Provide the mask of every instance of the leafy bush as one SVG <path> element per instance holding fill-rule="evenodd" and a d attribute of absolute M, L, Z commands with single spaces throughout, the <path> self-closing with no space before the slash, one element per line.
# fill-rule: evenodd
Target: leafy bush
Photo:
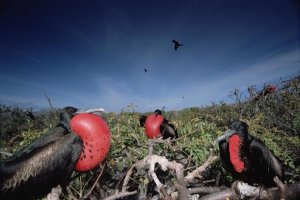
<path fill-rule="evenodd" d="M 249 125 L 249 132 L 263 140 L 266 144 L 283 162 L 288 173 L 287 182 L 291 182 L 299 180 L 300 166 L 300 140 L 299 136 L 300 130 L 300 97 L 299 99 L 300 77 L 295 78 L 287 81 L 282 81 L 276 92 L 258 98 L 254 98 L 260 94 L 254 86 L 249 87 L 247 96 L 242 99 L 242 95 L 237 88 L 229 95 L 234 99 L 234 103 L 229 104 L 224 102 L 214 103 L 211 106 L 187 108 L 180 111 L 164 111 L 163 114 L 177 128 L 179 135 L 178 140 L 170 146 L 163 144 L 157 144 L 154 149 L 154 153 L 165 156 L 170 160 L 175 160 L 184 165 L 188 169 L 192 169 L 200 165 L 207 159 L 212 148 L 218 154 L 218 149 L 214 147 L 213 141 L 226 130 L 230 120 L 235 119 L 240 119 L 246 121 Z M 105 161 L 106 167 L 100 180 L 100 184 L 103 189 L 107 191 L 122 187 L 121 183 L 127 171 L 134 162 L 143 158 L 148 154 L 148 141 L 144 132 L 144 128 L 140 127 L 139 122 L 140 113 L 135 112 L 135 106 L 131 104 L 119 114 L 113 113 L 108 113 L 104 116 L 110 128 L 112 136 L 110 153 Z M 14 108 L 2 105 L 0 108 L 1 118 L 0 120 L 1 126 L 0 140 L 1 150 L 13 152 L 28 144 L 34 139 L 38 137 L 52 127 L 57 123 L 57 111 L 44 110 L 37 113 L 39 121 L 29 120 L 21 108 Z M 100 169 L 98 168 L 91 172 L 83 174 L 74 180 L 71 185 L 75 192 L 83 195 L 95 179 L 95 174 L 99 173 Z M 216 174 L 220 172 L 224 178 L 223 183 L 229 182 L 233 180 L 231 176 L 224 170 L 219 160 L 210 169 L 207 179 L 215 178 Z M 139 187 L 141 182 L 150 183 L 144 173 L 132 178 L 130 187 L 144 189 Z M 171 182 L 172 176 L 167 176 Z"/>

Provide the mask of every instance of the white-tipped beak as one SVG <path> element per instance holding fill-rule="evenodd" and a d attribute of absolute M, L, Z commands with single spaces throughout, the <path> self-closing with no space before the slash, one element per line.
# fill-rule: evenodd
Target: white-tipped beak
<path fill-rule="evenodd" d="M 85 113 L 95 113 L 99 112 L 103 113 L 106 111 L 102 108 L 91 108 L 93 109 L 83 110 L 77 111 L 76 114 Z"/>
<path fill-rule="evenodd" d="M 236 132 L 235 131 L 228 129 L 230 130 L 225 131 L 223 135 L 217 138 L 214 142 L 215 145 L 224 140 L 226 140 L 232 135 Z"/>

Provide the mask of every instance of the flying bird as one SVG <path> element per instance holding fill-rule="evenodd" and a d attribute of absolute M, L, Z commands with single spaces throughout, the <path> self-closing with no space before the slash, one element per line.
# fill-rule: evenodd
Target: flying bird
<path fill-rule="evenodd" d="M 144 70 L 145 73 L 148 71 L 145 67 Z"/>
<path fill-rule="evenodd" d="M 160 110 L 156 109 L 154 113 L 148 116 L 142 115 L 140 118 L 140 123 L 141 127 L 145 127 L 145 132 L 147 137 L 151 139 L 162 137 L 163 139 L 167 139 L 170 138 L 171 140 L 174 139 L 178 138 L 178 134 L 174 126 L 174 125 L 169 123 L 168 120 L 164 119 Z"/>
<path fill-rule="evenodd" d="M 220 156 L 223 164 L 227 171 L 231 173 L 234 177 L 249 184 L 257 183 L 269 187 L 276 186 L 272 179 L 276 176 L 283 181 L 284 179 L 284 173 L 282 165 L 278 158 L 269 150 L 261 140 L 253 136 L 248 133 L 248 126 L 245 122 L 237 120 L 230 123 L 229 130 L 225 132 L 225 134 L 218 138 L 215 142 L 219 144 L 220 152 Z"/>
<path fill-rule="evenodd" d="M 177 50 L 180 46 L 183 46 L 183 44 L 182 44 L 177 41 L 173 39 L 172 41 L 174 44 L 174 48 L 176 52 Z"/>
<path fill-rule="evenodd" d="M 100 117 L 92 114 L 84 113 L 77 113 L 77 109 L 73 107 L 65 107 L 60 114 L 60 121 L 57 126 L 49 130 L 49 132 L 7 159 L 0 163 L 0 200 L 31 199 L 38 199 L 50 192 L 52 188 L 60 184 L 67 182 L 74 170 L 81 171 L 85 171 L 91 169 L 96 165 L 95 161 L 99 163 L 105 157 L 108 150 L 103 150 L 110 146 L 110 137 L 108 127 Z M 92 142 L 99 139 L 102 140 L 98 143 Z M 102 135 L 95 134 L 96 131 Z"/>

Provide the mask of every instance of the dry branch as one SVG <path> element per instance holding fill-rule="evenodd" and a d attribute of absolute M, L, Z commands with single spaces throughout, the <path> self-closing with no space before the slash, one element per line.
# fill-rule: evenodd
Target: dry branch
<path fill-rule="evenodd" d="M 116 191 L 115 194 L 111 195 L 112 196 L 107 197 L 104 199 L 102 200 L 113 200 L 121 198 L 132 195 L 138 192 L 136 191 L 130 191 L 132 192 L 126 191 L 120 191 L 122 192 Z"/>
<path fill-rule="evenodd" d="M 123 185 L 122 190 L 125 190 L 129 181 L 130 177 L 133 173 L 133 169 L 135 168 L 139 171 L 140 170 L 147 170 L 154 181 L 160 194 L 163 198 L 170 198 L 168 194 L 166 197 L 166 193 L 164 185 L 161 182 L 157 176 L 155 172 L 155 163 L 159 164 L 162 170 L 165 171 L 168 169 L 173 170 L 176 172 L 177 180 L 177 188 L 179 192 L 180 199 L 188 199 L 188 193 L 184 179 L 183 171 L 184 169 L 183 165 L 174 161 L 170 161 L 166 158 L 161 156 L 156 155 L 152 155 L 150 154 L 143 159 L 138 161 L 130 168 L 125 177 Z"/>
<path fill-rule="evenodd" d="M 226 189 L 219 192 L 206 195 L 199 199 L 202 200 L 218 200 L 231 199 L 232 195 L 232 191 L 229 187 L 229 189 Z"/>
<path fill-rule="evenodd" d="M 0 151 L 0 154 L 4 155 L 9 157 L 13 155 L 12 153 L 4 152 L 5 151 Z"/>
<path fill-rule="evenodd" d="M 77 200 L 77 199 L 73 194 L 69 186 L 67 186 L 66 189 L 68 194 L 68 198 L 72 200 Z"/>
<path fill-rule="evenodd" d="M 101 170 L 99 174 L 94 183 L 87 193 L 81 198 L 78 200 L 82 200 L 85 199 L 91 194 L 95 187 L 98 181 L 102 175 L 105 167 L 106 165 L 106 163 L 103 164 L 105 165 L 103 165 Z"/>
<path fill-rule="evenodd" d="M 61 198 L 59 198 L 62 192 L 62 187 L 61 189 L 60 185 L 56 186 L 58 187 L 52 188 L 51 192 L 47 195 L 47 200 L 58 200 Z"/>
<path fill-rule="evenodd" d="M 239 181 L 237 181 L 232 184 L 231 188 L 223 190 L 222 191 L 203 196 L 200 200 L 219 200 L 228 198 L 229 199 L 246 199 L 244 198 L 251 199 L 273 200 L 287 200 L 300 199 L 300 183 L 296 184 L 289 185 L 289 186 L 282 184 L 283 185 L 279 186 L 284 188 L 283 190 L 276 188 L 269 188 L 257 187 L 251 186 L 246 183 Z"/>
<path fill-rule="evenodd" d="M 155 171 L 155 165 L 158 164 L 161 168 L 164 171 L 168 170 L 172 170 L 176 172 L 177 181 L 174 185 L 178 192 L 178 199 L 183 200 L 189 199 L 189 195 L 190 193 L 187 188 L 187 183 L 193 182 L 196 177 L 201 177 L 201 173 L 205 171 L 207 167 L 213 163 L 217 158 L 217 156 L 214 156 L 212 150 L 210 156 L 207 161 L 190 173 L 185 177 L 184 174 L 184 166 L 176 161 L 170 161 L 165 157 L 151 154 L 153 153 L 153 145 L 156 143 L 166 143 L 166 141 L 159 139 L 155 139 L 153 140 L 149 140 L 149 155 L 145 157 L 145 158 L 134 163 L 128 171 L 125 177 L 123 182 L 122 191 L 125 191 L 128 183 L 133 173 L 133 168 L 137 169 L 138 171 L 143 170 L 148 170 L 149 174 L 152 178 L 156 185 L 161 197 L 165 199 L 171 198 L 165 190 L 165 186 L 159 179 Z"/>
<path fill-rule="evenodd" d="M 208 187 L 202 186 L 204 187 L 199 187 L 191 188 L 187 189 L 189 190 L 189 194 L 207 194 L 220 192 L 226 189 L 229 189 L 225 187 Z"/>
<path fill-rule="evenodd" d="M 54 108 L 51 102 L 51 100 L 48 96 L 46 92 L 44 90 L 44 95 L 48 102 L 51 109 L 54 110 Z"/>
<path fill-rule="evenodd" d="M 200 174 L 205 171 L 206 168 L 210 165 L 218 158 L 217 156 L 213 156 L 213 154 L 211 154 L 207 161 L 186 176 L 185 179 L 186 182 L 189 183 L 193 182 L 193 181 L 196 177 L 201 178 L 203 177 Z"/>

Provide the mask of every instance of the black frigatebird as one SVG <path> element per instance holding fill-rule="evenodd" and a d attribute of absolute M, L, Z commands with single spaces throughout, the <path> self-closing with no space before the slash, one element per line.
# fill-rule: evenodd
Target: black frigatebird
<path fill-rule="evenodd" d="M 90 165 L 84 162 L 94 160 L 90 158 L 84 160 L 83 157 L 95 153 L 101 154 L 98 147 L 92 141 L 90 144 L 90 140 L 98 138 L 92 138 L 88 135 L 80 136 L 72 131 L 73 130 L 70 124 L 70 120 L 77 115 L 85 112 L 79 112 L 75 107 L 65 107 L 60 114 L 60 121 L 57 126 L 49 130 L 49 132 L 7 159 L 0 163 L 0 200 L 37 199 L 42 197 L 51 191 L 52 188 L 67 181 L 75 169 L 80 170 L 77 163 Z M 88 111 L 92 113 L 99 110 L 92 109 Z M 97 116 L 92 114 L 92 118 L 100 118 Z M 108 127 L 103 128 L 108 131 Z M 92 143 L 95 147 L 90 147 Z"/>
<path fill-rule="evenodd" d="M 272 179 L 276 176 L 283 181 L 284 179 L 284 173 L 283 168 L 281 162 L 265 145 L 261 140 L 253 136 L 248 133 L 248 126 L 244 121 L 237 120 L 230 123 L 229 130 L 225 132 L 225 134 L 218 138 L 216 141 L 219 145 L 221 161 L 228 172 L 229 172 L 236 178 L 247 183 L 252 184 L 254 183 L 261 184 L 267 187 L 276 186 Z"/>
<path fill-rule="evenodd" d="M 183 46 L 183 44 L 182 44 L 177 41 L 173 39 L 172 41 L 174 44 L 174 50 L 177 51 L 177 49 L 181 46 Z"/>
<path fill-rule="evenodd" d="M 145 130 L 147 137 L 151 139 L 156 138 L 162 137 L 162 139 L 166 139 L 170 138 L 171 140 L 174 139 L 178 138 L 178 134 L 176 130 L 174 125 L 170 123 L 164 118 L 163 118 L 161 110 L 158 109 L 153 112 L 155 113 L 148 116 L 142 115 L 140 118 L 140 125 L 143 127 L 145 127 Z"/>

